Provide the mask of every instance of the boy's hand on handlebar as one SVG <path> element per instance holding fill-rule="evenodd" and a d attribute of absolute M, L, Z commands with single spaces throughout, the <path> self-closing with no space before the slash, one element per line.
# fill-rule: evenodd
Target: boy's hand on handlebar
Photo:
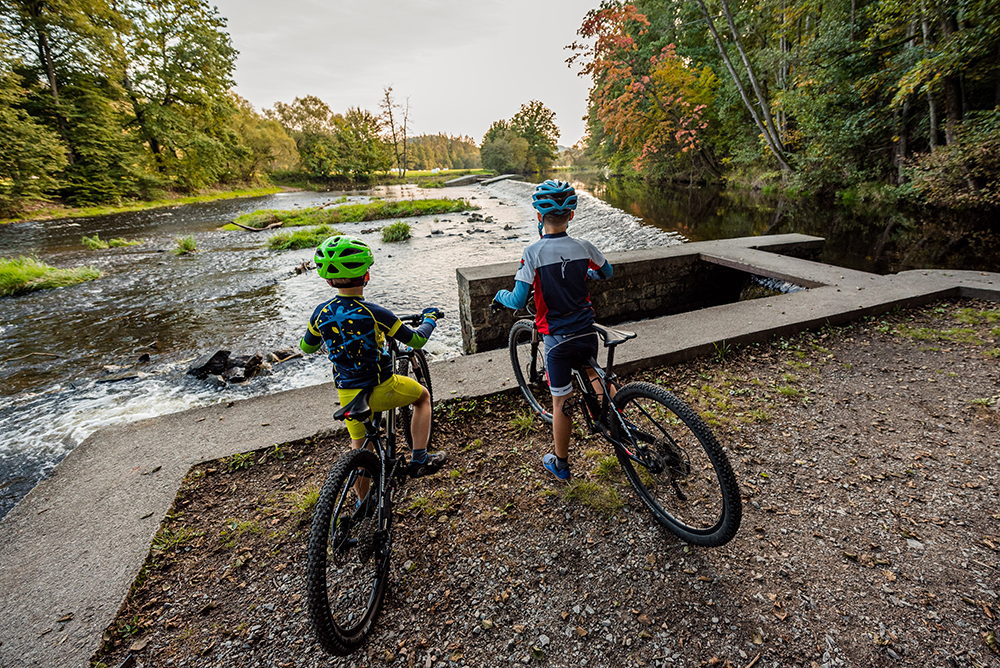
<path fill-rule="evenodd" d="M 432 307 L 423 310 L 422 315 L 423 319 L 431 319 L 435 321 L 444 317 L 444 312 L 438 308 Z"/>
<path fill-rule="evenodd" d="M 503 303 L 496 299 L 494 299 L 490 305 L 490 309 L 492 313 L 496 313 L 503 310 L 507 308 Z"/>

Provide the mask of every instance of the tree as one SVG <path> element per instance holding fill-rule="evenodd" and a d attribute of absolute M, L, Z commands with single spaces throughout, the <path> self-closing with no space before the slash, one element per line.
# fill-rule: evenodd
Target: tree
<path fill-rule="evenodd" d="M 527 140 L 508 127 L 495 130 L 492 126 L 490 131 L 484 139 L 480 152 L 483 167 L 499 173 L 518 173 L 526 171 L 526 166 L 529 150 L 529 145 Z"/>
<path fill-rule="evenodd" d="M 258 114 L 249 102 L 235 94 L 231 94 L 233 107 L 237 110 L 230 121 L 234 131 L 240 139 L 240 143 L 245 149 L 240 156 L 234 155 L 230 160 L 229 171 L 238 181 L 248 182 L 260 179 L 266 171 L 292 169 L 298 162 L 299 157 L 295 142 L 287 133 L 278 121 L 267 119 Z"/>
<path fill-rule="evenodd" d="M 45 192 L 57 184 L 53 175 L 67 164 L 64 150 L 56 134 L 37 123 L 25 112 L 17 107 L 24 100 L 24 92 L 17 76 L 10 72 L 5 58 L 0 58 L 0 215 L 11 216 L 19 212 L 26 201 L 43 199 Z"/>
<path fill-rule="evenodd" d="M 133 123 L 147 145 L 159 174 L 180 187 L 190 189 L 213 183 L 225 173 L 231 142 L 227 121 L 235 111 L 227 96 L 234 83 L 232 77 L 237 53 L 225 29 L 226 21 L 206 0 L 125 0 L 121 11 L 132 23 L 132 32 L 121 37 L 119 69 L 133 114 Z"/>
<path fill-rule="evenodd" d="M 556 147 L 559 136 L 559 130 L 555 123 L 555 113 L 546 107 L 540 101 L 534 100 L 522 105 L 518 113 L 513 116 L 509 124 L 510 130 L 527 141 L 528 147 L 525 161 L 524 170 L 530 172 L 536 172 L 550 168 L 557 156 Z"/>
<path fill-rule="evenodd" d="M 392 86 L 387 86 L 383 89 L 384 97 L 380 104 L 382 111 L 381 118 L 383 125 L 387 124 L 396 166 L 399 177 L 404 178 L 409 165 L 408 154 L 408 137 L 409 100 L 407 96 L 405 105 L 397 104 L 392 97 Z M 402 118 L 400 124 L 396 122 L 397 115 L 393 110 L 400 110 Z"/>
<path fill-rule="evenodd" d="M 355 178 L 367 179 L 373 172 L 389 170 L 393 164 L 389 146 L 381 137 L 382 124 L 379 118 L 370 112 L 359 108 L 350 108 L 343 117 L 337 119 L 337 138 L 341 149 L 340 153 L 341 157 L 337 171 Z"/>

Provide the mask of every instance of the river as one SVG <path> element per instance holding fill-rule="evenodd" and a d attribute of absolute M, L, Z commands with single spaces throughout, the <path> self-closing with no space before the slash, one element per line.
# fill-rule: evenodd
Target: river
<path fill-rule="evenodd" d="M 414 227 L 411 241 L 384 245 L 375 231 L 380 222 L 341 225 L 341 231 L 364 238 L 374 245 L 376 259 L 366 297 L 402 314 L 434 305 L 448 312 L 427 348 L 435 360 L 461 354 L 456 267 L 517 260 L 525 246 L 537 237 L 529 184 L 509 182 L 432 191 L 402 186 L 347 192 L 297 192 L 88 218 L 12 224 L 0 227 L 0 256 L 33 255 L 54 266 L 94 265 L 106 274 L 98 280 L 72 287 L 1 298 L 0 336 L 0 518 L 77 444 L 99 428 L 208 404 L 318 384 L 330 380 L 330 364 L 319 354 L 275 365 L 274 374 L 219 390 L 186 374 L 193 358 L 222 349 L 237 355 L 296 347 L 310 312 L 332 292 L 312 271 L 298 274 L 293 269 L 313 256 L 311 250 L 275 252 L 264 248 L 267 232 L 229 232 L 218 229 L 239 214 L 263 208 L 291 209 L 329 203 L 343 196 L 354 202 L 380 198 L 468 197 L 491 222 L 468 222 L 469 215 L 457 214 L 406 219 Z M 580 207 L 570 230 L 606 250 L 625 250 L 716 238 L 799 231 L 829 238 L 823 261 L 881 273 L 920 265 L 996 269 L 993 237 L 955 242 L 943 231 L 945 250 L 926 238 L 900 243 L 917 225 L 893 211 L 873 220 L 806 201 L 789 201 L 704 188 L 654 188 L 583 174 L 569 177 L 581 188 Z M 103 238 L 143 239 L 143 245 L 102 251 L 84 250 L 80 237 L 98 234 Z M 184 256 L 170 254 L 176 237 L 194 235 L 200 252 Z M 140 378 L 118 382 L 99 382 L 118 367 L 140 371 Z"/>

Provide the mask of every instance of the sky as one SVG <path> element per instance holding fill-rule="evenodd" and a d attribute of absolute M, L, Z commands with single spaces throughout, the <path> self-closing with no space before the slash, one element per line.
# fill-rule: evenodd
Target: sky
<path fill-rule="evenodd" d="M 569 68 L 564 62 L 584 16 L 599 0 L 328 0 L 209 0 L 228 21 L 228 31 L 239 54 L 235 74 L 236 92 L 260 109 L 308 95 L 318 96 L 336 113 L 358 106 L 378 114 L 384 86 L 391 86 L 398 102 L 410 101 L 410 135 L 445 133 L 472 137 L 478 145 L 493 121 L 511 118 L 525 102 L 539 100 L 555 113 L 561 144 L 570 146 L 583 137 L 589 79 L 577 75 L 579 67 Z"/>

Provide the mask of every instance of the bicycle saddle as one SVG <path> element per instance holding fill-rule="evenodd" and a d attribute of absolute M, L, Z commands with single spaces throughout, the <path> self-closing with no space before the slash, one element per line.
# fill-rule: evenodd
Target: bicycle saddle
<path fill-rule="evenodd" d="M 593 326 L 594 330 L 599 333 L 603 340 L 605 347 L 619 344 L 630 339 L 636 338 L 637 335 L 633 332 L 622 330 L 617 330 L 594 323 Z"/>
<path fill-rule="evenodd" d="M 369 398 L 374 388 L 366 388 L 357 394 L 355 398 L 336 412 L 333 417 L 337 420 L 343 420 L 350 419 L 362 422 L 368 419 L 372 415 L 372 410 L 369 405 Z"/>

